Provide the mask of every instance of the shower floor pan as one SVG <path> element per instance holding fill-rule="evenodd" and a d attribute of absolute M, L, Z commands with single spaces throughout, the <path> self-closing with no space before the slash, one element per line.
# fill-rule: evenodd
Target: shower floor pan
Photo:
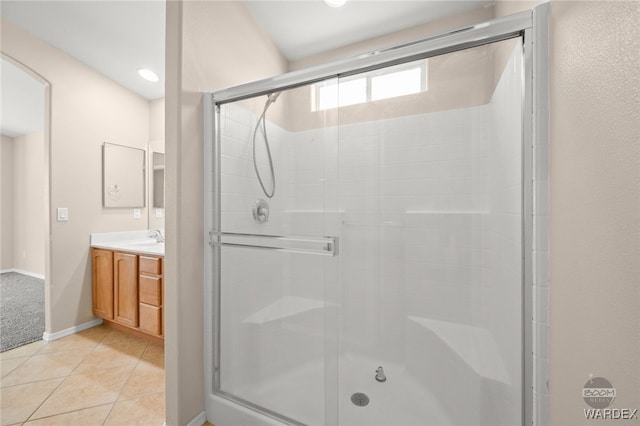
<path fill-rule="evenodd" d="M 357 354 L 348 354 L 340 359 L 340 370 L 349 373 L 340 378 L 339 393 L 339 425 L 344 426 L 410 426 L 451 424 L 446 412 L 439 404 L 432 391 L 422 385 L 402 365 L 385 362 L 384 367 L 388 380 L 382 384 L 375 380 L 375 370 L 380 362 Z M 324 379 L 324 363 L 320 360 L 308 363 L 287 373 L 266 381 L 258 392 L 247 389 L 238 392 L 238 396 L 290 418 L 311 426 L 317 426 L 334 423 L 325 420 L 324 405 L 325 396 Z M 365 406 L 357 406 L 352 403 L 351 396 L 358 392 L 368 395 L 369 403 Z"/>

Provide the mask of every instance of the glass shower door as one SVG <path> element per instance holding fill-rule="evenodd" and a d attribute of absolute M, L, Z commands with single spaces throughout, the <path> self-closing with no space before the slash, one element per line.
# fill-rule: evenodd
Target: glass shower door
<path fill-rule="evenodd" d="M 219 178 L 220 214 L 217 229 L 213 236 L 219 261 L 220 301 L 217 392 L 248 407 L 293 424 L 321 425 L 333 423 L 325 393 L 335 394 L 337 373 L 326 374 L 331 365 L 325 361 L 336 357 L 337 331 L 336 299 L 337 267 L 336 163 L 337 159 L 335 128 L 328 125 L 336 113 L 291 111 L 293 105 L 309 102 L 307 87 L 220 105 L 220 157 Z"/>
<path fill-rule="evenodd" d="M 216 173 L 220 209 L 212 238 L 218 258 L 219 312 L 215 391 L 220 395 L 290 424 L 383 426 L 422 425 L 496 425 L 521 423 L 523 394 L 523 265 L 522 38 L 513 39 L 361 73 L 320 81 L 282 92 L 221 104 L 219 116 L 219 166 Z"/>
<path fill-rule="evenodd" d="M 522 232 L 523 228 L 522 121 L 522 39 L 518 38 L 341 78 L 337 86 L 346 92 L 361 88 L 361 99 L 339 107 L 339 176 L 340 242 L 339 424 L 368 426 L 405 425 L 482 425 L 519 424 L 522 420 Z"/>

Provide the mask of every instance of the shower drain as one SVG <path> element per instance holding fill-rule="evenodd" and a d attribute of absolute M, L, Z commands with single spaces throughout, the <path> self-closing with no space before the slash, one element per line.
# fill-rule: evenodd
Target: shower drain
<path fill-rule="evenodd" d="M 369 398 L 366 394 L 362 393 L 355 393 L 351 396 L 351 400 L 354 405 L 359 406 L 365 406 L 369 404 Z"/>

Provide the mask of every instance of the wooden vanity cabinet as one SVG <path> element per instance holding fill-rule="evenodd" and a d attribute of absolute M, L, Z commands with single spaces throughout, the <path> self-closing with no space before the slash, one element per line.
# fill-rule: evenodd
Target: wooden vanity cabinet
<path fill-rule="evenodd" d="M 112 320 L 114 315 L 114 296 L 113 277 L 113 252 L 109 250 L 105 250 L 92 248 L 91 252 L 92 260 L 92 293 L 93 311 L 94 315 L 108 320 Z"/>
<path fill-rule="evenodd" d="M 137 334 L 149 335 L 163 340 L 163 258 L 124 252 L 93 248 L 91 249 L 92 267 L 93 312 L 95 316 L 103 318 L 106 324 Z"/>

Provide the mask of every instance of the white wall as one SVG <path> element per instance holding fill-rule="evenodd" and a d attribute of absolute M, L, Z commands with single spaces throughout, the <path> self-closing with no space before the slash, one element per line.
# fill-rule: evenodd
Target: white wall
<path fill-rule="evenodd" d="M 550 175 L 551 179 L 550 252 L 550 369 L 551 423 L 555 425 L 593 424 L 584 415 L 585 404 L 579 393 L 591 374 L 608 379 L 616 388 L 618 396 L 610 408 L 640 408 L 640 205 L 640 123 L 640 40 L 640 2 L 552 2 L 551 25 L 551 110 Z M 639 416 L 629 424 L 640 424 Z"/>
<path fill-rule="evenodd" d="M 45 123 L 50 123 L 50 133 L 45 131 L 45 154 L 50 156 L 45 162 L 45 177 L 50 183 L 50 192 L 44 196 L 50 199 L 50 263 L 45 265 L 46 285 L 46 300 L 49 311 L 46 332 L 52 333 L 92 320 L 91 303 L 91 266 L 89 254 L 89 234 L 95 232 L 121 231 L 147 228 L 146 220 L 133 220 L 131 209 L 103 209 L 101 199 L 101 145 L 106 142 L 145 148 L 149 138 L 149 103 L 55 48 L 3 20 L 1 31 L 3 53 L 29 68 L 50 84 L 50 116 L 46 117 Z M 66 222 L 56 222 L 55 211 L 56 207 L 68 207 L 70 219 Z"/>
<path fill-rule="evenodd" d="M 0 146 L 0 247 L 0 270 L 9 270 L 14 268 L 14 244 L 13 219 L 14 211 L 13 207 L 14 203 L 14 187 L 13 182 L 14 178 L 13 155 L 14 139 L 5 135 L 1 135 Z"/>
<path fill-rule="evenodd" d="M 165 125 L 165 98 L 154 100 L 149 102 L 149 141 L 164 141 Z"/>
<path fill-rule="evenodd" d="M 2 136 L 2 223 L 2 270 L 14 269 L 21 272 L 43 277 L 45 270 L 45 213 L 46 209 L 45 188 L 45 157 L 44 132 L 40 131 L 11 138 Z"/>
<path fill-rule="evenodd" d="M 44 131 L 14 137 L 13 159 L 14 179 L 13 201 L 14 205 L 13 223 L 14 241 L 14 268 L 25 272 L 44 276 L 45 270 L 45 212 L 47 208 L 45 200 L 45 160 Z"/>

